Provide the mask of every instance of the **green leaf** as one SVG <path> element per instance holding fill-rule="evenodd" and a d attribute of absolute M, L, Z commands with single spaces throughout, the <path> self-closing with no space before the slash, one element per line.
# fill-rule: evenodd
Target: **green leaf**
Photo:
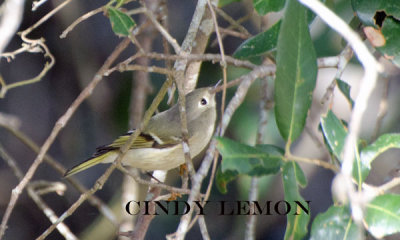
<path fill-rule="evenodd" d="M 260 145 L 253 147 L 243 144 L 237 142 L 226 138 L 219 137 L 217 140 L 218 141 L 217 148 L 221 154 L 223 159 L 221 166 L 222 173 L 228 170 L 235 171 L 239 174 L 246 174 L 252 176 L 260 176 L 268 174 L 274 174 L 279 171 L 282 159 L 283 151 L 276 147 L 268 145 Z"/>
<path fill-rule="evenodd" d="M 299 192 L 299 186 L 304 187 L 306 186 L 307 182 L 303 172 L 297 163 L 293 161 L 288 161 L 283 166 L 282 173 L 283 187 L 284 185 L 285 200 L 289 202 L 297 201 L 301 202 L 304 206 L 308 205 L 302 197 Z M 310 219 L 310 215 L 303 211 L 299 215 L 291 214 L 287 214 L 287 224 L 285 234 L 285 239 L 303 239 L 307 232 L 307 226 Z M 298 208 L 297 211 L 301 211 Z"/>
<path fill-rule="evenodd" d="M 330 150 L 337 159 L 341 162 L 343 161 L 342 157 L 342 153 L 345 142 L 347 135 L 347 129 L 341 121 L 334 115 L 332 111 L 329 111 L 326 116 L 321 117 L 321 128 L 326 142 Z M 353 176 L 359 185 L 366 179 L 363 172 L 366 167 L 359 157 L 358 150 L 355 154 L 356 157 L 353 164 Z"/>
<path fill-rule="evenodd" d="M 117 9 L 112 7 L 108 7 L 108 13 L 112 28 L 115 34 L 125 36 L 129 36 L 131 32 L 131 31 L 136 24 L 134 20 L 128 15 Z"/>
<path fill-rule="evenodd" d="M 354 106 L 354 102 L 350 95 L 351 86 L 345 82 L 339 79 L 336 79 L 337 84 L 339 89 L 343 94 L 349 102 L 352 108 Z"/>
<path fill-rule="evenodd" d="M 298 138 L 303 130 L 308 111 L 310 107 L 312 99 L 312 95 L 316 81 L 317 67 L 315 50 L 309 33 L 306 16 L 306 10 L 297 0 L 288 0 L 287 8 L 283 20 L 278 40 L 277 65 L 275 85 L 275 109 L 277 125 L 280 133 L 286 141 L 292 142 Z"/>
<path fill-rule="evenodd" d="M 248 58 L 261 55 L 266 53 L 275 49 L 277 45 L 277 41 L 281 24 L 281 21 L 279 21 L 270 28 L 264 32 L 258 34 L 242 43 L 235 52 L 233 56 L 240 59 Z"/>
<path fill-rule="evenodd" d="M 350 211 L 347 207 L 339 206 L 332 206 L 325 212 L 317 215 L 313 222 L 311 230 L 311 235 L 310 240 L 315 240 L 326 239 L 331 240 L 360 239 L 361 236 L 358 230 L 357 225 L 353 222 L 351 218 Z"/>
<path fill-rule="evenodd" d="M 387 0 L 383 1 L 369 0 L 352 0 L 351 2 L 353 10 L 355 11 L 357 15 L 364 24 L 370 26 L 377 26 L 375 20 L 377 12 L 381 12 L 388 16 L 392 16 L 398 20 L 400 20 L 400 2 L 397 0 Z"/>
<path fill-rule="evenodd" d="M 400 21 L 395 19 L 392 17 L 387 17 L 383 23 L 381 31 L 386 41 L 384 46 L 380 47 L 377 47 L 378 50 L 385 55 L 386 58 L 390 60 L 398 66 L 400 66 L 400 47 L 398 43 L 399 43 L 400 39 Z"/>
<path fill-rule="evenodd" d="M 277 12 L 279 11 L 283 8 L 285 4 L 285 0 L 253 0 L 253 5 L 255 9 L 259 15 L 264 15 L 270 12 Z"/>
<path fill-rule="evenodd" d="M 340 120 L 336 117 L 332 111 L 329 111 L 326 116 L 322 116 L 320 122 L 321 122 L 321 126 L 324 137 L 328 145 L 332 152 L 339 161 L 342 162 L 342 158 L 341 156 L 347 134 L 347 131 L 345 127 Z"/>
<path fill-rule="evenodd" d="M 236 58 L 243 59 L 247 59 L 253 57 L 262 55 L 275 50 L 277 46 L 277 43 L 281 24 L 282 20 L 280 20 L 265 31 L 254 36 L 245 41 L 238 47 L 233 55 Z M 307 10 L 307 21 L 309 25 L 315 17 L 312 11 Z M 264 3 L 264 0 L 259 0 L 261 1 L 254 0 L 254 2 L 258 2 L 259 4 Z M 277 2 L 285 2 L 285 0 L 280 0 Z M 321 1 L 325 3 L 325 0 Z M 278 0 L 273 0 L 276 1 Z"/>
<path fill-rule="evenodd" d="M 387 0 L 383 1 L 369 0 L 352 0 L 351 3 L 354 10 L 362 23 L 375 29 L 370 36 L 367 33 L 367 38 L 371 41 L 372 45 L 376 47 L 383 55 L 398 66 L 400 66 L 400 47 L 398 43 L 400 38 L 400 1 L 396 0 Z M 379 39 L 379 41 L 375 40 Z"/>
<path fill-rule="evenodd" d="M 217 148 L 222 156 L 223 159 L 218 173 L 216 179 L 218 188 L 222 193 L 226 193 L 226 185 L 235 179 L 240 175 L 259 176 L 278 173 L 282 162 L 283 150 L 277 147 L 270 145 L 257 145 L 255 148 L 226 138 L 219 137 L 217 140 Z"/>
<path fill-rule="evenodd" d="M 370 171 L 371 167 L 371 163 L 382 153 L 389 149 L 394 148 L 400 148 L 400 134 L 385 134 L 383 135 L 382 135 L 373 143 L 361 150 L 360 159 L 361 157 L 361 168 L 360 170 L 361 174 L 361 178 L 364 182 L 365 179 L 368 175 Z"/>
<path fill-rule="evenodd" d="M 221 167 L 219 167 L 217 171 L 216 178 L 216 184 L 217 188 L 221 193 L 226 194 L 227 192 L 227 184 L 232 181 L 236 179 L 238 177 L 238 173 L 235 171 L 225 170 L 227 171 L 223 172 L 221 171 Z"/>
<path fill-rule="evenodd" d="M 377 197 L 366 206 L 366 212 L 365 221 L 368 227 L 368 231 L 376 238 L 380 239 L 388 235 L 400 232 L 400 195 L 389 194 L 385 194 Z"/>

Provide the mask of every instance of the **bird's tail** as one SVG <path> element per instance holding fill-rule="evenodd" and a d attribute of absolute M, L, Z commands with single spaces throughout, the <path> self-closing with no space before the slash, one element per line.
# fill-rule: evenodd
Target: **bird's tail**
<path fill-rule="evenodd" d="M 114 153 L 111 151 L 110 151 L 103 154 L 89 159 L 81 163 L 66 171 L 66 172 L 64 175 L 65 178 L 70 177 L 70 176 L 82 171 L 93 166 L 103 162 L 103 160 L 112 154 Z"/>

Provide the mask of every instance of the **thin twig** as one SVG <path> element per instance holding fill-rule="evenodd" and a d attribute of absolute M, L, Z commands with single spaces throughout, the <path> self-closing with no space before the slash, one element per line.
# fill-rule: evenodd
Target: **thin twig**
<path fill-rule="evenodd" d="M 238 20 L 234 20 L 231 16 L 226 13 L 220 8 L 216 6 L 214 8 L 215 12 L 216 12 L 225 20 L 234 28 L 238 29 L 240 32 L 242 34 L 248 38 L 252 35 L 247 31 L 247 29 L 240 24 L 241 22 L 245 20 L 246 19 Z"/>
<path fill-rule="evenodd" d="M 155 59 L 160 60 L 165 60 L 163 59 L 172 60 L 188 60 L 189 62 L 196 61 L 210 61 L 214 63 L 217 62 L 221 62 L 222 58 L 220 54 L 193 54 L 183 56 L 162 54 L 153 52 L 154 53 L 146 53 L 145 56 Z M 226 63 L 239 67 L 245 67 L 243 68 L 253 69 L 259 66 L 254 64 L 249 61 L 245 60 L 236 59 L 230 56 L 225 56 L 225 59 Z"/>
<path fill-rule="evenodd" d="M 367 202 L 370 201 L 376 197 L 383 194 L 400 185 L 400 177 L 396 177 L 394 178 L 393 178 L 388 182 L 379 186 L 373 186 L 366 183 L 362 183 L 362 186 L 364 194 L 364 199 L 365 197 Z"/>
<path fill-rule="evenodd" d="M 28 52 L 39 52 L 44 51 L 44 56 L 50 58 L 50 62 L 46 62 L 41 72 L 35 77 L 31 79 L 27 80 L 19 81 L 15 83 L 6 85 L 3 79 L 1 82 L 2 87 L 0 93 L 0 98 L 4 97 L 6 93 L 9 89 L 34 83 L 40 81 L 47 72 L 51 69 L 55 62 L 55 60 L 53 56 L 44 42 L 44 38 L 38 39 L 31 39 L 27 38 L 28 34 L 39 26 L 46 21 L 57 12 L 67 5 L 71 0 L 66 0 L 58 6 L 48 13 L 38 21 L 30 27 L 21 33 L 21 38 L 24 42 L 21 48 L 10 53 L 6 53 L 2 54 L 2 49 L 0 49 L 0 56 L 5 57 L 9 57 L 14 58 L 16 54 L 27 51 Z M 0 228 L 0 240 L 2 236 L 2 232 Z"/>
<path fill-rule="evenodd" d="M 48 218 L 52 223 L 54 223 L 58 217 L 57 216 L 53 210 L 46 204 L 40 196 L 34 189 L 34 188 L 30 183 L 27 187 L 27 190 L 28 194 L 36 204 Z M 4 147 L 0 144 L 0 157 L 4 159 L 14 173 L 15 176 L 21 181 L 24 175 L 20 169 L 17 165 L 16 161 L 7 153 Z M 61 224 L 57 226 L 57 229 L 62 236 L 64 236 L 65 239 L 70 240 L 74 240 L 78 239 L 63 222 Z"/>
<path fill-rule="evenodd" d="M 22 38 L 27 35 L 35 29 L 45 22 L 56 13 L 59 11 L 72 1 L 73 0 L 66 0 L 63 2 L 48 13 L 38 21 L 30 27 L 28 29 L 24 30 L 22 34 L 21 35 Z"/>
<path fill-rule="evenodd" d="M 13 190 L 11 196 L 8 206 L 2 220 L 0 231 L 0 240 L 4 234 L 6 226 L 12 211 L 13 210 L 18 199 L 23 190 L 30 181 L 39 165 L 41 164 L 46 153 L 50 147 L 61 130 L 67 123 L 77 109 L 80 105 L 86 98 L 90 96 L 94 89 L 97 85 L 102 79 L 103 72 L 110 67 L 120 53 L 127 47 L 129 43 L 129 39 L 126 39 L 120 43 L 114 51 L 109 57 L 90 83 L 81 93 L 77 98 L 71 105 L 67 110 L 64 115 L 59 118 L 49 136 L 41 147 L 40 151 L 22 180 L 20 182 Z"/>
<path fill-rule="evenodd" d="M 111 209 L 101 200 L 94 195 L 91 195 L 88 200 L 90 204 L 98 209 L 114 226 L 118 225 L 116 217 Z M 37 154 L 39 153 L 40 147 L 30 138 L 22 132 L 12 126 L 5 124 L 0 124 L 0 125 L 9 131 L 19 140 Z M 60 176 L 63 176 L 67 169 L 63 166 L 57 161 L 47 154 L 44 156 L 44 160 L 53 168 L 60 173 Z M 73 177 L 65 178 L 72 186 L 82 193 L 87 192 L 85 191 L 89 190 Z"/>
<path fill-rule="evenodd" d="M 218 30 L 222 33 L 221 36 L 221 40 L 223 37 L 222 38 L 223 34 L 222 36 L 223 33 L 224 35 L 228 35 L 242 39 L 248 39 L 249 37 L 248 35 L 232 30 L 225 28 L 219 27 Z"/>
<path fill-rule="evenodd" d="M 390 180 L 390 181 L 378 187 L 378 189 L 379 191 L 384 193 L 397 186 L 400 185 L 400 177 L 397 177 Z"/>
<path fill-rule="evenodd" d="M 189 141 L 189 135 L 187 118 L 186 109 L 186 101 L 184 89 L 184 81 L 181 82 L 175 81 L 178 91 L 178 99 L 180 118 L 181 125 L 182 141 L 182 146 L 185 159 L 185 163 L 188 169 L 188 171 L 191 177 L 193 177 L 195 173 L 194 167 L 191 156 L 190 152 Z"/>
<path fill-rule="evenodd" d="M 207 228 L 205 220 L 205 217 L 203 215 L 199 215 L 199 219 L 198 221 L 200 229 L 200 230 L 202 237 L 203 240 L 210 240 L 210 238 Z"/>
<path fill-rule="evenodd" d="M 40 6 L 47 2 L 47 0 L 36 0 L 38 1 L 33 1 L 32 4 L 32 11 L 36 11 Z"/>
<path fill-rule="evenodd" d="M 96 15 L 96 14 L 101 12 L 104 11 L 104 7 L 102 6 L 87 13 L 81 16 L 77 19 L 70 25 L 64 30 L 60 36 L 60 38 L 65 38 L 69 32 L 71 32 L 78 24 L 87 19 L 91 17 L 92 16 Z"/>
<path fill-rule="evenodd" d="M 68 217 L 72 215 L 76 210 L 87 198 L 93 194 L 102 187 L 109 177 L 115 168 L 121 165 L 122 160 L 132 144 L 146 126 L 155 110 L 162 100 L 167 91 L 168 87 L 173 83 L 166 81 L 160 90 L 147 111 L 139 128 L 131 135 L 125 144 L 121 147 L 118 155 L 112 164 L 98 180 L 97 180 L 95 185 L 88 191 L 81 195 L 77 201 L 65 212 L 61 215 L 59 219 L 44 232 L 37 240 L 42 240 L 50 234 L 60 222 L 62 222 Z M 96 76 L 101 76 L 101 74 L 96 74 Z"/>
<path fill-rule="evenodd" d="M 152 214 L 145 215 L 143 211 L 147 211 L 144 209 L 142 209 L 142 213 L 139 217 L 138 221 L 135 227 L 135 230 L 129 233 L 128 237 L 133 240 L 140 240 L 144 239 L 145 236 L 152 219 L 156 216 Z M 147 209 L 151 212 L 155 212 L 155 205 L 154 200 L 159 196 L 161 192 L 161 188 L 157 187 L 149 187 L 149 188 L 146 200 L 150 200 L 149 209 Z M 166 175 L 167 172 L 162 170 L 156 170 L 153 174 L 155 175 L 153 176 L 163 182 L 165 181 Z M 154 178 L 150 181 L 155 182 Z"/>
<path fill-rule="evenodd" d="M 182 44 L 181 51 L 179 55 L 185 58 L 177 60 L 174 64 L 174 68 L 176 72 L 174 75 L 175 81 L 182 83 L 183 91 L 185 94 L 192 91 L 196 85 L 200 68 L 200 63 L 189 63 L 185 57 L 193 54 L 200 53 L 204 53 L 207 42 L 210 35 L 212 31 L 212 27 L 207 20 L 208 16 L 206 9 L 207 0 L 198 0 L 190 25 L 184 40 Z"/>
<path fill-rule="evenodd" d="M 241 24 L 242 23 L 246 21 L 250 18 L 251 18 L 252 14 L 249 14 L 245 16 L 240 18 L 237 20 L 231 19 L 235 22 L 240 26 L 245 29 Z M 246 32 L 242 32 L 239 28 L 237 28 L 236 23 L 235 25 L 231 25 L 227 28 L 228 30 L 232 29 L 239 29 L 239 31 L 246 35 L 247 35 Z M 211 47 L 215 47 L 218 43 L 218 39 L 214 39 L 214 40 L 210 45 Z M 215 9 L 218 13 L 218 10 L 222 10 L 220 8 L 216 7 Z M 223 39 L 227 36 L 224 34 L 222 34 L 222 39 Z M 220 14 L 221 18 L 222 17 L 229 22 L 227 19 L 226 19 Z M 252 36 L 249 32 L 248 34 L 250 36 L 246 38 L 248 38 Z M 229 15 L 228 17 L 230 17 Z"/>
<path fill-rule="evenodd" d="M 175 38 L 172 37 L 169 33 L 157 20 L 153 13 L 144 6 L 145 7 L 145 11 L 144 12 L 149 18 L 153 24 L 157 29 L 163 36 L 171 45 L 174 49 L 175 53 L 179 53 L 178 54 L 181 52 L 181 48 Z"/>
<path fill-rule="evenodd" d="M 355 149 L 360 130 L 362 118 L 367 108 L 368 100 L 372 91 L 376 85 L 378 73 L 381 69 L 380 65 L 357 34 L 339 17 L 328 8 L 320 2 L 316 0 L 298 0 L 303 4 L 307 6 L 332 28 L 348 41 L 364 68 L 364 74 L 359 93 L 356 99 L 349 124 L 349 130 L 346 139 L 343 151 L 343 161 L 341 169 L 341 173 L 344 177 L 345 183 L 337 181 L 336 183 L 340 184 L 340 187 L 345 187 L 345 191 L 350 198 L 350 201 L 352 209 L 352 215 L 356 223 L 360 223 L 360 227 L 363 216 L 363 207 L 359 205 L 361 201 L 356 196 L 354 186 L 351 181 Z"/>
<path fill-rule="evenodd" d="M 185 59 L 189 62 L 200 61 L 205 61 L 218 62 L 222 61 L 220 54 L 192 54 L 184 56 L 165 54 L 153 52 L 149 53 L 143 53 L 145 54 L 138 53 L 128 58 L 107 71 L 103 74 L 106 76 L 110 75 L 113 71 L 119 71 L 123 70 L 125 66 L 129 65 L 131 62 L 140 57 L 145 57 L 157 60 L 180 60 Z M 236 59 L 230 56 L 225 56 L 225 60 L 228 64 L 233 65 L 237 67 L 241 67 L 251 69 L 258 67 L 258 66 L 246 60 L 242 60 Z M 332 63 L 328 65 L 325 61 L 322 65 L 329 67 L 334 67 L 337 66 Z"/>
<path fill-rule="evenodd" d="M 184 239 L 189 227 L 193 205 L 193 201 L 199 198 L 200 190 L 202 183 L 203 179 L 206 177 L 214 158 L 214 154 L 216 147 L 217 140 L 213 138 L 207 151 L 204 159 L 199 169 L 193 179 L 191 193 L 189 196 L 188 202 L 190 206 L 190 210 L 189 213 L 181 217 L 181 220 L 176 233 L 167 236 L 168 239 Z M 220 129 L 216 129 L 217 136 L 221 136 L 224 134 L 227 127 L 233 114 L 243 101 L 246 94 L 251 84 L 255 79 L 267 76 L 272 74 L 276 71 L 274 67 L 264 68 L 266 67 L 261 67 L 255 69 L 249 73 L 241 77 L 240 85 L 234 96 L 229 103 L 226 109 L 222 118 L 222 123 Z"/>
<path fill-rule="evenodd" d="M 302 162 L 315 165 L 318 166 L 331 170 L 336 173 L 340 172 L 339 171 L 338 167 L 337 167 L 334 165 L 325 161 L 317 159 L 306 158 L 293 155 L 288 151 L 286 149 L 285 155 L 286 159 L 298 162 Z"/>
<path fill-rule="evenodd" d="M 178 99 L 182 137 L 182 146 L 185 159 L 185 163 L 187 167 L 192 180 L 195 173 L 191 157 L 189 143 L 188 145 L 189 135 L 187 126 L 186 103 L 185 95 L 196 87 L 199 65 L 195 65 L 193 69 L 187 69 L 188 65 L 188 61 L 185 59 L 175 61 L 174 68 L 175 71 L 173 75 L 178 91 Z M 186 56 L 191 54 L 195 45 L 202 44 L 200 49 L 197 51 L 205 51 L 203 47 L 205 43 L 201 41 L 195 41 L 199 32 L 200 25 L 205 14 L 206 3 L 205 0 L 198 1 L 188 30 L 179 52 L 176 52 L 181 56 Z"/>
<path fill-rule="evenodd" d="M 226 97 L 227 76 L 227 66 L 225 58 L 224 46 L 222 40 L 221 34 L 219 30 L 218 22 L 214 10 L 214 6 L 212 5 L 211 0 L 207 0 L 208 6 L 211 12 L 211 14 L 214 24 L 215 30 L 217 37 L 220 51 L 221 59 L 222 60 L 220 63 L 222 68 L 223 76 L 223 87 L 221 105 L 221 115 L 225 114 L 224 113 Z"/>
<path fill-rule="evenodd" d="M 131 130 L 139 127 L 146 107 L 146 99 L 149 91 L 150 79 L 148 71 L 137 71 L 133 73 L 133 82 L 131 92 L 130 109 L 129 126 Z M 122 188 L 122 204 L 123 204 L 133 199 L 139 199 L 139 182 L 129 176 L 125 173 Z M 154 27 L 151 25 L 143 31 L 141 35 L 138 35 L 137 41 L 140 42 L 143 52 L 147 52 L 151 51 L 153 42 L 155 36 L 154 31 Z M 134 221 L 138 218 L 138 224 L 141 225 L 140 221 L 142 221 L 142 215 L 139 216 L 135 215 L 124 215 L 119 228 L 119 232 L 125 232 L 129 230 L 133 230 L 135 225 Z M 135 61 L 140 65 L 146 67 L 149 65 L 149 58 L 145 57 L 141 57 Z M 142 14 L 138 17 L 140 26 L 146 22 L 146 16 Z"/>
<path fill-rule="evenodd" d="M 218 156 L 219 156 L 218 152 L 215 152 L 215 156 L 214 156 L 210 179 L 208 184 L 206 192 L 204 195 L 204 197 L 200 196 L 203 200 L 203 202 L 205 202 L 209 199 L 211 192 L 212 186 L 214 182 L 215 174 L 216 176 L 216 171 L 218 160 Z M 189 225 L 188 230 L 190 230 L 194 225 L 197 221 L 200 215 L 196 215 L 192 220 L 190 224 Z"/>
<path fill-rule="evenodd" d="M 149 187 L 158 188 L 164 189 L 170 192 L 173 192 L 183 194 L 190 194 L 190 189 L 187 189 L 179 188 L 167 185 L 162 183 L 150 181 L 147 181 L 140 178 L 135 172 L 129 171 L 125 168 L 122 166 L 118 166 L 117 168 L 124 173 L 131 177 L 136 181 L 141 184 L 149 186 Z"/>
<path fill-rule="evenodd" d="M 321 68 L 336 68 L 339 61 L 339 57 L 328 57 L 326 58 L 322 58 L 318 59 L 318 67 Z M 258 69 L 257 72 L 260 71 L 270 71 L 271 69 L 270 75 L 274 75 L 275 73 L 275 65 L 265 65 L 267 66 L 260 65 L 262 66 L 258 66 L 254 69 Z M 245 79 L 240 77 L 227 83 L 226 88 L 229 88 L 240 84 L 240 83 Z M 224 86 L 219 86 L 215 88 L 215 91 L 218 92 L 223 90 Z"/>
<path fill-rule="evenodd" d="M 329 86 L 321 100 L 321 104 L 323 105 L 330 100 L 332 96 L 335 88 L 337 84 L 337 79 L 340 79 L 343 73 L 345 68 L 352 57 L 353 56 L 353 52 L 350 46 L 351 45 L 347 45 L 342 52 L 338 55 L 339 59 L 339 60 L 336 73 L 334 78 Z"/>
<path fill-rule="evenodd" d="M 260 144 L 264 143 L 265 136 L 268 119 L 268 112 L 273 105 L 269 103 L 272 101 L 269 91 L 268 86 L 268 77 L 263 78 L 262 80 L 261 95 L 259 107 L 259 118 L 257 136 L 256 140 L 256 144 Z M 252 214 L 246 219 L 245 239 L 248 240 L 256 239 L 256 222 L 257 220 L 256 215 Z M 254 203 L 258 198 L 258 189 L 259 177 L 252 177 L 251 182 L 249 193 L 249 200 L 252 206 L 249 208 L 254 209 Z"/>
<path fill-rule="evenodd" d="M 154 66 L 149 66 L 133 65 L 128 65 L 123 68 L 125 69 L 120 69 L 120 71 L 141 71 L 151 73 L 151 72 L 165 75 L 169 75 L 173 73 L 173 71 L 169 70 L 170 69 Z"/>

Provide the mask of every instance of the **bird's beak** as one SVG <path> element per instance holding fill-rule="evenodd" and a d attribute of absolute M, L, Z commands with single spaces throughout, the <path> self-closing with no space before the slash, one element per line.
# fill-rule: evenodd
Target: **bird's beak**
<path fill-rule="evenodd" d="M 216 90 L 218 86 L 219 86 L 222 81 L 221 78 L 215 85 L 215 86 L 209 88 L 209 92 L 212 93 L 216 93 Z"/>

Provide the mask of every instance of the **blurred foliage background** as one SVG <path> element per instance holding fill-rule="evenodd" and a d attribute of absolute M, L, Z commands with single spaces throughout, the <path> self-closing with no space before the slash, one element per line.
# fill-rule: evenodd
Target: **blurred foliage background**
<path fill-rule="evenodd" d="M 57 62 L 41 82 L 10 90 L 0 102 L 0 112 L 16 116 L 22 122 L 20 130 L 40 145 L 44 142 L 57 120 L 75 99 L 121 39 L 113 33 L 108 19 L 100 13 L 79 24 L 64 40 L 58 37 L 77 17 L 108 2 L 101 0 L 82 1 L 74 1 L 32 33 L 32 37 L 44 37 Z M 131 72 L 115 72 L 101 82 L 89 99 L 82 104 L 52 145 L 49 154 L 66 167 L 70 167 L 85 159 L 93 153 L 96 147 L 107 143 L 128 130 L 131 90 L 134 86 Z M 51 224 L 24 192 L 11 217 L 5 239 L 33 239 L 42 233 Z M 235 113 L 226 136 L 248 144 L 254 144 L 257 126 L 260 82 L 256 80 L 240 109 Z M 111 224 L 101 220 L 98 210 L 85 202 L 65 223 L 83 239 L 112 239 L 116 230 Z M 332 203 L 330 186 L 333 175 L 330 171 L 310 165 L 302 165 L 310 184 L 301 192 L 305 200 L 311 201 L 311 217 L 326 210 Z M 9 62 L 2 57 L 0 67 L 2 77 L 12 83 L 38 74 L 44 63 L 42 54 L 24 54 Z M 226 216 L 216 217 L 212 214 L 206 218 L 212 239 L 242 239 L 246 216 Z M 180 43 L 186 34 L 195 6 L 195 1 L 169 0 L 167 4 L 169 12 L 170 32 Z M 317 19 L 310 28 L 318 57 L 337 55 L 342 48 L 342 38 Z M 398 105 L 399 101 L 398 71 L 388 79 L 388 111 L 380 132 L 395 132 L 400 130 Z M 22 170 L 26 172 L 36 155 L 5 129 L 0 128 L 0 142 L 17 161 Z M 285 216 L 258 216 L 257 239 L 283 239 L 286 220 Z M 248 15 L 255 15 L 243 24 L 251 34 L 259 33 L 262 24 L 260 19 L 253 11 L 251 0 L 232 3 L 222 8 L 235 19 Z M 122 175 L 119 171 L 115 171 L 102 190 L 95 194 L 121 214 L 126 214 L 120 202 Z M 393 169 L 399 168 L 398 150 L 393 150 L 375 162 L 374 174 L 370 174 L 370 183 L 382 184 Z M 242 177 L 228 185 L 228 194 L 222 195 L 214 187 L 209 201 L 228 200 L 244 200 L 248 199 L 249 177 Z M 11 191 L 19 182 L 4 162 L 0 160 L 0 217 L 8 204 Z M 145 239 L 163 239 L 166 233 L 175 232 L 179 216 L 160 216 L 155 218 Z M 260 201 L 275 201 L 283 199 L 281 179 L 275 176 L 267 176 L 260 179 Z M 63 213 L 80 195 L 77 191 L 70 187 L 62 198 L 55 193 L 44 195 L 44 199 L 57 214 Z M 371 117 L 364 119 L 362 135 L 367 138 L 373 134 L 380 99 L 387 85 L 382 80 L 374 93 L 374 99 L 368 111 Z M 294 153 L 304 156 L 324 157 L 324 151 L 304 132 L 294 146 Z M 30 11 L 31 2 L 27 0 L 21 30 L 25 30 L 62 1 L 49 1 L 35 12 Z M 203 63 L 198 86 L 213 86 L 222 76 L 219 64 Z M 319 102 L 336 71 L 327 68 L 319 71 L 316 89 L 314 93 L 313 108 L 318 108 Z M 91 187 L 108 166 L 99 165 L 75 176 L 87 187 Z M 346 69 L 343 79 L 352 84 L 352 95 L 357 93 L 357 80 L 362 74 L 362 69 L 354 59 Z M 270 111 L 266 143 L 284 146 L 284 142 L 277 130 L 273 111 Z M 46 164 L 41 164 L 33 180 L 63 181 L 62 176 Z M 349 118 L 349 108 L 343 96 L 336 90 L 333 111 L 344 120 Z M 349 1 L 342 0 L 334 3 L 331 7 L 348 23 L 354 15 Z M 151 93 L 146 101 L 150 103 L 166 77 L 151 73 Z M 227 36 L 224 41 L 226 55 L 231 55 L 244 40 Z M 246 70 L 228 67 L 228 80 L 238 77 Z M 172 184 L 179 182 L 178 170 L 170 170 L 167 183 Z M 187 234 L 187 239 L 200 239 L 199 229 L 197 225 Z M 5 51 L 20 48 L 20 38 L 16 36 Z M 162 51 L 161 39 L 158 35 L 153 45 L 154 51 Z M 207 48 L 206 53 L 220 53 L 216 44 Z M 135 52 L 132 47 L 118 59 L 123 60 Z M 55 230 L 48 239 L 61 239 L 60 235 Z M 309 116 L 309 121 L 319 120 L 319 116 Z M 228 89 L 228 100 L 232 95 L 235 89 Z M 164 101 L 159 110 L 168 108 Z M 220 21 L 221 26 L 227 26 L 226 22 Z M 271 23 L 277 17 L 272 14 Z M 213 33 L 210 43 L 216 38 Z M 154 60 L 155 65 L 163 64 Z"/>

